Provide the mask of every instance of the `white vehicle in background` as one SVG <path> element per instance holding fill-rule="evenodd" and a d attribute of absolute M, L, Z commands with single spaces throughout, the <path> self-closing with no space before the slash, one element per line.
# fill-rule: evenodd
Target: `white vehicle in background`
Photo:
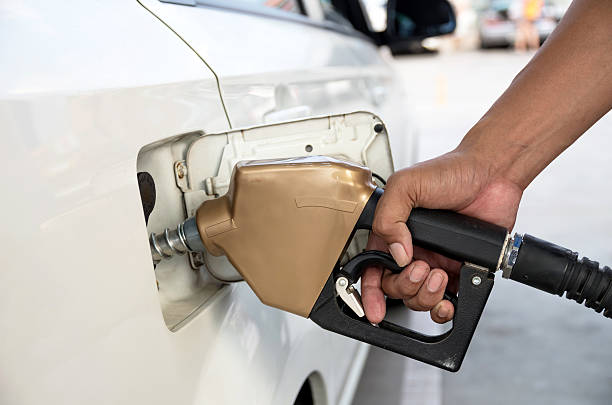
<path fill-rule="evenodd" d="M 393 168 L 386 141 L 377 146 L 350 128 L 383 119 L 399 162 L 409 164 L 414 133 L 400 84 L 376 46 L 397 44 L 405 39 L 391 31 L 371 32 L 359 1 L 266 1 L 280 9 L 267 8 L 255 1 L 174 0 L 109 0 L 102 2 L 56 2 L 25 0 L 6 0 L 0 3 L 0 131 L 3 141 L 3 265 L 0 300 L 1 338 L 0 404 L 349 404 L 367 352 L 367 346 L 321 329 L 310 321 L 263 305 L 223 258 L 182 256 L 154 266 L 147 237 L 185 218 L 194 205 L 226 191 L 228 171 L 237 160 L 325 153 L 368 164 L 387 177 Z M 291 120 L 302 120 L 294 124 L 270 125 Z M 260 127 L 243 133 L 235 128 Z"/>
<path fill-rule="evenodd" d="M 517 29 L 517 22 L 522 14 L 522 0 L 477 0 L 475 4 L 479 14 L 477 24 L 480 43 L 480 47 L 484 49 L 486 48 L 510 46 L 514 46 Z M 541 44 L 553 32 L 571 2 L 570 0 L 547 0 L 543 2 L 541 15 L 534 22 Z"/>

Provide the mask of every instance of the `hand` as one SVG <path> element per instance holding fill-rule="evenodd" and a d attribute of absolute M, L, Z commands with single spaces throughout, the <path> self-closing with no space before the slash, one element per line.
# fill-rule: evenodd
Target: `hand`
<path fill-rule="evenodd" d="M 378 267 L 367 268 L 362 277 L 362 298 L 366 316 L 370 322 L 379 323 L 385 316 L 386 308 L 384 295 L 403 300 L 406 306 L 416 311 L 429 311 L 434 322 L 442 323 L 452 319 L 454 312 L 453 304 L 442 298 L 446 287 L 456 291 L 460 264 L 443 256 L 412 246 L 412 240 L 406 222 L 412 208 L 417 207 L 436 209 L 448 209 L 503 226 L 509 229 L 513 227 L 523 190 L 520 186 L 502 177 L 485 160 L 459 150 L 455 151 L 397 172 L 389 178 L 384 194 L 378 204 L 373 224 L 373 232 L 368 243 L 368 249 L 389 251 L 399 265 L 407 267 L 398 275 Z"/>
<path fill-rule="evenodd" d="M 445 284 L 456 280 L 458 264 L 436 255 L 412 247 L 411 237 L 405 223 L 413 207 L 450 209 L 512 229 L 523 191 L 542 170 L 612 107 L 612 43 L 609 39 L 612 32 L 612 8 L 609 3 L 595 0 L 575 0 L 554 32 L 534 57 L 516 77 L 509 87 L 465 137 L 455 151 L 396 173 L 390 178 L 384 194 L 378 205 L 372 231 L 377 237 L 370 240 L 369 248 L 388 249 L 400 266 L 410 264 L 400 275 L 393 275 L 376 268 L 367 269 L 362 278 L 363 305 L 369 321 L 377 323 L 383 319 L 385 312 L 384 293 L 403 299 L 409 307 L 419 310 L 430 310 L 433 319 L 438 322 L 450 320 L 453 315 L 452 304 L 441 299 Z M 427 291 L 427 285 L 435 286 L 440 276 L 443 282 L 435 292 Z"/>

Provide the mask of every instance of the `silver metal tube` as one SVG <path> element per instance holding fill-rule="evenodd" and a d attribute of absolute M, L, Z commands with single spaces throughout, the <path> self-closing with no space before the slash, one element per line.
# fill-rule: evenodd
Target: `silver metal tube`
<path fill-rule="evenodd" d="M 166 229 L 160 234 L 151 233 L 149 240 L 152 257 L 155 264 L 159 263 L 161 260 L 173 257 L 175 254 L 182 255 L 190 251 L 196 251 L 203 252 L 205 249 L 200 237 L 194 218 L 189 218 L 174 229 Z"/>

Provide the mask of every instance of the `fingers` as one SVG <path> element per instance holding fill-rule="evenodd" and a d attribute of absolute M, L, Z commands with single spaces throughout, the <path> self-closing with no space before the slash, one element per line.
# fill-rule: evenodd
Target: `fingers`
<path fill-rule="evenodd" d="M 402 182 L 394 180 L 397 176 L 393 174 L 389 179 L 386 190 L 377 205 L 375 216 L 373 223 L 373 232 L 383 239 L 388 246 L 389 251 L 399 266 L 406 266 L 412 259 L 413 254 L 412 239 L 406 223 L 411 210 L 413 206 L 412 200 L 406 197 L 403 191 Z"/>
<path fill-rule="evenodd" d="M 448 280 L 447 274 L 442 269 L 432 269 L 429 273 L 426 279 L 422 283 L 417 293 L 410 297 L 403 298 L 406 305 L 413 310 L 422 311 L 429 311 L 435 307 L 443 298 L 444 293 Z"/>
<path fill-rule="evenodd" d="M 384 318 L 386 311 L 386 303 L 384 294 L 382 290 L 381 283 L 383 271 L 380 266 L 373 266 L 366 269 L 362 275 L 362 302 L 367 319 L 373 323 L 380 323 Z M 381 239 L 372 233 L 370 233 L 366 249 L 369 250 L 377 250 L 386 251 L 386 243 Z"/>
<path fill-rule="evenodd" d="M 367 319 L 373 323 L 380 323 L 384 318 L 386 311 L 386 303 L 384 294 L 381 285 L 383 271 L 381 267 L 369 267 L 363 272 L 361 280 L 361 288 L 362 302 Z"/>
<path fill-rule="evenodd" d="M 454 306 L 448 301 L 442 299 L 449 280 L 448 275 L 444 270 L 437 268 L 431 269 L 427 261 L 417 260 L 409 264 L 401 273 L 395 274 L 378 266 L 367 267 L 362 276 L 362 301 L 367 319 L 373 323 L 380 323 L 384 318 L 386 311 L 385 294 L 391 298 L 402 299 L 409 308 L 420 311 L 430 311 L 432 319 L 436 322 L 443 323 L 451 319 L 454 314 Z M 380 238 L 370 234 L 367 249 L 383 249 L 385 244 Z"/>
<path fill-rule="evenodd" d="M 428 263 L 431 267 L 444 269 L 448 273 L 450 273 L 454 275 L 458 275 L 461 267 L 461 263 L 455 260 L 450 259 L 442 255 L 425 249 L 414 245 L 413 252 L 413 258 L 416 260 L 422 260 Z"/>
<path fill-rule="evenodd" d="M 382 280 L 382 290 L 390 297 L 396 299 L 407 299 L 416 296 L 428 275 L 430 271 L 429 265 L 425 262 L 421 261 L 414 261 L 400 273 L 394 274 L 387 270 L 384 274 Z"/>
<path fill-rule="evenodd" d="M 452 303 L 447 300 L 443 300 L 436 305 L 430 312 L 432 320 L 438 323 L 444 323 L 449 321 L 453 318 L 454 314 L 454 307 Z"/>
<path fill-rule="evenodd" d="M 382 251 L 384 252 L 388 250 L 385 241 L 371 232 L 369 235 L 367 244 L 366 246 L 366 250 L 377 250 Z"/>
<path fill-rule="evenodd" d="M 398 274 L 394 274 L 387 270 L 383 271 L 381 267 L 370 267 L 365 270 L 362 276 L 362 300 L 367 319 L 373 323 L 380 323 L 384 318 L 386 310 L 385 294 L 391 298 L 402 299 L 407 307 L 419 311 L 430 311 L 432 319 L 436 322 L 443 323 L 451 319 L 454 314 L 454 306 L 448 301 L 442 299 L 448 282 L 448 275 L 441 269 L 430 270 L 428 263 L 421 261 L 415 261 Z"/>
<path fill-rule="evenodd" d="M 444 293 L 448 283 L 448 275 L 444 270 L 437 268 L 431 269 L 426 262 L 417 260 L 412 263 L 399 274 L 393 274 L 387 270 L 384 273 L 380 285 L 382 289 L 389 297 L 403 300 L 406 306 L 414 310 L 421 311 L 430 311 L 432 319 L 439 323 L 443 323 L 453 318 L 454 312 L 454 307 L 449 301 L 443 300 Z"/>
<path fill-rule="evenodd" d="M 414 259 L 422 260 L 428 263 L 431 267 L 444 269 L 448 277 L 448 282 L 446 288 L 448 290 L 456 293 L 458 291 L 459 273 L 461 267 L 461 263 L 425 249 L 415 246 L 414 249 Z"/>

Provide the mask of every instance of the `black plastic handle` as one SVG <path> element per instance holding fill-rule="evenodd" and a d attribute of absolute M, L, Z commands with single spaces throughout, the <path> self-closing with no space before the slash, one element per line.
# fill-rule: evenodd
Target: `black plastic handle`
<path fill-rule="evenodd" d="M 309 316 L 315 322 L 324 328 L 427 363 L 451 371 L 457 371 L 460 367 L 493 285 L 494 271 L 497 267 L 508 234 L 505 228 L 449 211 L 414 209 L 407 222 L 415 244 L 463 262 L 459 279 L 459 297 L 445 293 L 445 298 L 450 300 L 455 307 L 452 329 L 438 336 L 430 336 L 384 321 L 373 327 L 365 318 L 359 318 L 335 297 L 335 278 L 340 272 L 353 283 L 357 281 L 366 267 L 371 264 L 378 264 L 396 273 L 403 270 L 388 253 L 377 251 L 366 251 L 355 256 L 342 267 L 333 271 L 318 298 Z M 377 203 L 384 191 L 378 187 L 370 198 L 358 220 L 355 229 L 371 229 Z"/>
<path fill-rule="evenodd" d="M 467 262 L 488 268 L 493 271 L 497 269 L 508 232 L 506 228 L 450 211 L 414 208 L 408 218 L 407 225 L 412 235 L 414 244 L 441 254 L 461 262 Z M 378 187 L 370 198 L 357 223 L 356 229 L 371 229 L 377 203 L 384 191 Z"/>
<path fill-rule="evenodd" d="M 456 371 L 460 368 L 481 315 L 493 286 L 494 276 L 487 269 L 467 264 L 460 269 L 459 295 L 451 330 L 439 335 L 432 337 L 383 320 L 377 327 L 372 325 L 364 318 L 359 318 L 352 312 L 343 310 L 343 304 L 336 298 L 334 272 L 330 275 L 309 316 L 316 323 L 323 328 L 450 371 Z"/>

